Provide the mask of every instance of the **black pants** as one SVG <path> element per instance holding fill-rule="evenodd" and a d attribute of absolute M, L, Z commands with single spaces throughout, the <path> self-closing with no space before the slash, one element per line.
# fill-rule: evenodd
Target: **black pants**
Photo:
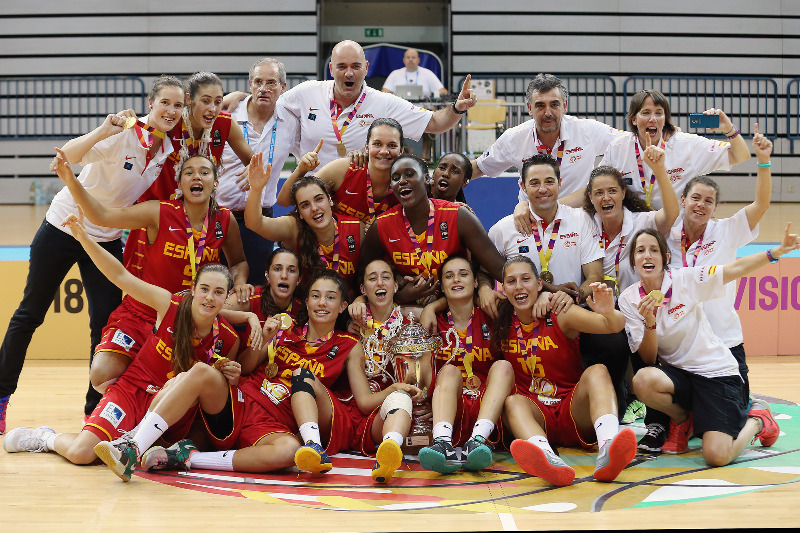
<path fill-rule="evenodd" d="M 265 284 L 265 278 L 266 264 L 272 253 L 274 245 L 273 241 L 268 240 L 247 228 L 243 219 L 243 215 L 238 214 L 242 212 L 234 212 L 239 228 L 245 256 L 249 269 L 248 283 L 254 286 L 260 286 Z M 262 215 L 272 217 L 273 213 L 273 207 L 262 208 Z M 228 266 L 227 259 L 221 253 L 221 262 Z"/>
<path fill-rule="evenodd" d="M 78 264 L 88 304 L 91 345 L 90 361 L 110 315 L 121 302 L 122 291 L 109 281 L 97 268 L 78 242 L 71 235 L 56 228 L 44 220 L 31 243 L 29 271 L 22 301 L 12 317 L 0 349 L 0 397 L 5 397 L 15 392 L 30 342 L 35 331 L 42 323 L 60 285 L 73 265 Z M 90 414 L 101 397 L 90 385 L 86 397 L 85 414 Z M 122 262 L 121 240 L 98 243 Z M 58 337 L 52 336 L 53 355 L 59 355 Z"/>
<path fill-rule="evenodd" d="M 579 339 L 579 345 L 584 368 L 597 364 L 602 364 L 607 367 L 616 393 L 620 418 L 624 415 L 627 405 L 627 389 L 625 379 L 631 353 L 629 347 L 626 335 L 624 331 L 613 334 L 595 334 L 581 333 Z"/>

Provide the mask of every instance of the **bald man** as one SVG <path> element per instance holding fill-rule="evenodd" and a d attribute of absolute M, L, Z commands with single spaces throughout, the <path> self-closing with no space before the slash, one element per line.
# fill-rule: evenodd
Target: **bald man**
<path fill-rule="evenodd" d="M 395 119 L 402 125 L 405 138 L 417 140 L 425 133 L 442 133 L 454 127 L 468 109 L 475 105 L 477 98 L 474 92 L 470 89 L 468 76 L 457 98 L 451 105 L 433 112 L 414 105 L 398 96 L 369 88 L 364 81 L 368 73 L 369 64 L 360 45 L 353 41 L 342 41 L 333 48 L 329 67 L 333 80 L 321 81 L 306 81 L 287 91 L 280 98 L 278 102 L 299 119 L 300 153 L 312 152 L 322 138 L 324 142 L 317 156 L 321 166 L 353 150 L 365 148 L 368 129 L 374 119 L 386 117 Z M 244 93 L 232 93 L 225 98 L 225 106 L 234 105 L 248 95 Z"/>
<path fill-rule="evenodd" d="M 386 79 L 382 88 L 382 92 L 395 93 L 397 85 L 418 85 L 422 87 L 422 94 L 423 98 L 429 98 L 433 95 L 441 96 L 447 94 L 448 92 L 439 79 L 432 71 L 424 67 L 419 66 L 420 58 L 417 50 L 413 49 L 409 49 L 404 54 L 403 61 L 405 66 L 390 73 Z"/>

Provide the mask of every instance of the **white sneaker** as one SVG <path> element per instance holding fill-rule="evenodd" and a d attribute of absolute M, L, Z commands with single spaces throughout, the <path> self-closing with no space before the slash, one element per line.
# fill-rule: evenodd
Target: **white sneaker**
<path fill-rule="evenodd" d="M 56 432 L 53 429 L 45 426 L 33 429 L 22 426 L 9 431 L 5 436 L 3 443 L 3 447 L 7 453 L 13 453 L 25 451 L 34 453 L 46 451 L 46 437 Z"/>

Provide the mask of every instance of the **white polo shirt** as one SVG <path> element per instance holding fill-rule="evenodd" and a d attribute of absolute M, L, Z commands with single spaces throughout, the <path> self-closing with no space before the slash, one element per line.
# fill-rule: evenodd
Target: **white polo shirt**
<path fill-rule="evenodd" d="M 245 100 L 241 101 L 232 113 L 232 117 L 240 126 L 247 141 L 254 153 L 263 153 L 263 161 L 265 168 L 269 160 L 270 149 L 274 146 L 272 165 L 272 176 L 262 193 L 262 207 L 272 207 L 276 201 L 278 180 L 284 164 L 290 152 L 297 157 L 303 156 L 299 152 L 299 131 L 297 118 L 283 108 L 280 102 L 276 105 L 272 116 L 264 126 L 260 134 L 255 132 L 248 116 L 247 105 L 253 96 L 248 96 Z M 222 155 L 219 183 L 216 192 L 216 199 L 219 205 L 235 211 L 244 210 L 249 192 L 241 190 L 236 182 L 236 176 L 244 167 L 240 159 L 227 142 Z M 272 130 L 276 123 L 275 139 L 273 144 Z"/>
<path fill-rule="evenodd" d="M 162 141 L 161 147 L 151 160 L 147 163 L 147 148 L 142 147 L 134 127 L 111 136 L 95 144 L 83 157 L 81 163 L 83 167 L 77 178 L 91 196 L 106 207 L 121 208 L 133 205 L 157 178 L 167 158 L 173 150 L 171 142 L 167 139 Z M 66 186 L 55 195 L 45 217 L 47 221 L 54 226 L 71 235 L 70 229 L 60 225 L 69 214 L 77 213 L 77 204 Z M 84 220 L 87 235 L 95 241 L 106 242 L 121 238 L 122 229 L 99 226 Z M 138 119 L 147 124 L 148 115 Z"/>
<path fill-rule="evenodd" d="M 302 155 L 315 149 L 320 139 L 325 139 L 318 156 L 320 167 L 340 157 L 335 149 L 338 141 L 334 132 L 331 119 L 330 104 L 333 98 L 334 80 L 320 81 L 311 80 L 301 83 L 280 96 L 278 104 L 283 106 L 300 121 L 300 151 Z M 401 124 L 406 138 L 418 140 L 424 132 L 434 112 L 417 106 L 395 95 L 372 89 L 365 84 L 362 93 L 366 92 L 366 97 L 348 126 L 342 138 L 347 151 L 364 149 L 366 143 L 368 130 L 374 119 L 381 118 L 393 118 Z M 343 110 L 338 116 L 337 123 L 340 131 L 351 111 L 355 108 L 361 96 L 355 102 Z"/>
<path fill-rule="evenodd" d="M 421 85 L 423 97 L 427 98 L 438 93 L 440 89 L 444 88 L 442 83 L 433 71 L 423 67 L 419 66 L 415 72 L 409 72 L 405 67 L 392 71 L 387 77 L 382 87 L 390 91 L 395 92 L 397 85 Z"/>
<path fill-rule="evenodd" d="M 583 278 L 582 265 L 602 258 L 604 254 L 599 244 L 599 236 L 589 215 L 581 209 L 573 208 L 559 203 L 556 215 L 552 223 L 543 229 L 543 219 L 531 213 L 538 226 L 543 254 L 547 251 L 552 235 L 552 229 L 556 220 L 561 220 L 558 234 L 547 269 L 553 274 L 555 285 L 571 282 L 581 285 Z M 504 258 L 519 254 L 531 257 L 541 274 L 542 268 L 534 235 L 526 236 L 518 232 L 514 225 L 513 215 L 509 215 L 497 222 L 488 232 L 489 237 Z"/>
<path fill-rule="evenodd" d="M 664 275 L 661 291 L 666 295 L 671 285 L 672 289 L 671 300 L 656 311 L 656 330 L 658 338 L 658 357 L 664 363 L 708 378 L 739 375 L 738 364 L 731 352 L 713 332 L 700 303 L 724 294 L 723 275 L 723 265 L 681 269 Z M 637 308 L 641 299 L 638 282 L 627 288 L 619 297 L 619 308 L 626 318 L 625 328 L 631 351 L 638 351 L 644 335 L 644 319 Z"/>
<path fill-rule="evenodd" d="M 630 250 L 629 246 L 630 240 L 636 232 L 646 228 L 656 229 L 656 211 L 642 212 L 632 212 L 623 206 L 623 224 L 620 233 L 605 247 L 603 264 L 604 275 L 616 278 L 617 253 L 619 253 L 618 263 L 619 267 L 619 277 L 616 282 L 620 293 L 630 285 L 639 281 L 639 277 L 635 270 L 629 265 Z M 605 240 L 602 234 L 602 222 L 599 215 L 595 214 L 594 218 L 595 230 L 600 236 L 600 242 L 605 246 Z"/>
<path fill-rule="evenodd" d="M 564 197 L 578 190 L 583 190 L 588 182 L 589 176 L 595 165 L 596 156 L 603 154 L 610 143 L 624 132 L 592 119 L 582 119 L 569 115 L 563 115 L 560 128 L 560 136 L 556 141 L 550 154 L 557 159 L 559 145 L 564 141 L 564 148 L 560 168 L 561 181 L 559 197 Z M 541 143 L 537 137 L 534 118 L 506 131 L 476 160 L 479 168 L 486 176 L 497 177 L 511 167 L 515 167 L 520 171 L 525 160 L 538 153 L 538 147 Z M 518 196 L 520 202 L 527 202 L 527 195 L 521 189 Z"/>
<path fill-rule="evenodd" d="M 705 175 L 718 170 L 730 170 L 729 154 L 730 142 L 718 141 L 685 132 L 677 132 L 667 140 L 665 147 L 665 164 L 668 176 L 679 199 L 687 182 L 696 176 Z M 627 132 L 609 145 L 600 164 L 612 166 L 621 172 L 629 187 L 643 198 L 645 197 L 639 173 L 634 144 L 635 136 L 632 132 Z M 651 206 L 656 210 L 663 207 L 659 186 L 655 183 L 651 195 Z M 649 185 L 653 170 L 643 161 L 643 169 L 645 176 L 645 182 Z"/>
<path fill-rule="evenodd" d="M 745 209 L 742 208 L 729 218 L 717 220 L 709 220 L 702 238 L 691 245 L 687 252 L 687 262 L 689 266 L 723 265 L 733 262 L 736 258 L 737 249 L 755 239 L 759 233 L 758 224 L 751 232 Z M 715 334 L 721 338 L 726 347 L 731 348 L 743 343 L 743 333 L 739 316 L 735 309 L 736 283 L 730 283 L 725 286 L 724 293 L 717 298 L 707 300 L 703 304 L 706 316 Z M 671 230 L 667 240 L 671 254 L 669 267 L 674 270 L 683 268 L 681 240 L 681 231 L 683 227 L 683 219 L 679 218 L 676 224 Z M 700 248 L 695 264 L 693 256 L 699 244 Z"/>

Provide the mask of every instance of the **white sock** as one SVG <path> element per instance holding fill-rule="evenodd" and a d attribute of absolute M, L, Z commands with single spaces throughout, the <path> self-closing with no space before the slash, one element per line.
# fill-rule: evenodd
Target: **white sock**
<path fill-rule="evenodd" d="M 62 434 L 60 433 L 54 433 L 48 435 L 45 440 L 45 444 L 47 452 L 51 452 L 55 451 L 55 441 L 58 436 Z"/>
<path fill-rule="evenodd" d="M 548 451 L 554 454 L 555 453 L 550 444 L 546 436 L 538 435 L 533 436 L 526 440 L 535 445 L 544 451 Z"/>
<path fill-rule="evenodd" d="M 611 414 L 601 415 L 595 422 L 594 426 L 596 433 L 598 443 L 598 447 L 602 447 L 605 442 L 615 437 L 619 431 L 619 420 L 617 415 Z"/>
<path fill-rule="evenodd" d="M 140 455 L 152 446 L 163 434 L 169 427 L 160 415 L 152 411 L 148 411 L 140 423 L 136 432 L 133 437 L 135 443 Z"/>
<path fill-rule="evenodd" d="M 195 452 L 191 454 L 191 468 L 214 470 L 229 471 L 233 471 L 233 462 L 234 450 L 226 450 L 228 451 L 204 452 Z"/>
<path fill-rule="evenodd" d="M 440 422 L 434 425 L 433 432 L 433 439 L 440 438 L 444 438 L 449 441 L 453 441 L 452 440 L 453 427 L 451 423 L 447 422 Z"/>
<path fill-rule="evenodd" d="M 311 441 L 321 446 L 321 438 L 320 433 L 319 426 L 317 422 L 307 422 L 300 425 L 299 430 L 303 443 Z"/>
<path fill-rule="evenodd" d="M 495 425 L 493 421 L 486 419 L 478 419 L 475 424 L 472 431 L 472 437 L 479 435 L 483 437 L 486 441 L 488 439 L 495 427 Z"/>
<path fill-rule="evenodd" d="M 392 440 L 396 442 L 398 445 L 402 446 L 403 444 L 403 436 L 398 432 L 391 431 L 386 433 L 383 438 L 384 441 L 388 440 Z"/>

